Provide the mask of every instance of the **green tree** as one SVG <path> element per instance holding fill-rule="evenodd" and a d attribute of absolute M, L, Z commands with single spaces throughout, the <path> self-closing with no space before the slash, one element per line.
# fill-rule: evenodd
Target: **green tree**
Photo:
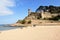
<path fill-rule="evenodd" d="M 24 20 L 19 20 L 15 23 L 18 23 L 25 24 L 26 21 Z"/>
<path fill-rule="evenodd" d="M 26 22 L 27 21 L 23 20 L 22 19 L 21 24 L 25 24 Z"/>

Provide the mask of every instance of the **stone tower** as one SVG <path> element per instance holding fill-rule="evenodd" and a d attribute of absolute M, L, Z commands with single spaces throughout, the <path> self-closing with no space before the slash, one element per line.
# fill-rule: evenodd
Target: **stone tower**
<path fill-rule="evenodd" d="M 32 12 L 30 11 L 32 10 L 28 9 L 28 15 Z"/>
<path fill-rule="evenodd" d="M 45 15 L 44 16 L 44 11 L 42 9 L 41 12 L 42 19 L 46 18 L 44 17 Z"/>

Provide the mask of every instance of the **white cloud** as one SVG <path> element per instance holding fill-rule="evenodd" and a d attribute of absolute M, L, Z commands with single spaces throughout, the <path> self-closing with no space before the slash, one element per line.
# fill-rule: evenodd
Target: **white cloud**
<path fill-rule="evenodd" d="M 9 15 L 13 14 L 13 11 L 7 7 L 14 7 L 15 5 L 14 0 L 0 0 L 0 16 Z"/>

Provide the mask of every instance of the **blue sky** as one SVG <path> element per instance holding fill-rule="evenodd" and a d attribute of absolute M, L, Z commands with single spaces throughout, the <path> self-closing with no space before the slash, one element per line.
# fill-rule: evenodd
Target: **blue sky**
<path fill-rule="evenodd" d="M 49 5 L 60 6 L 60 0 L 0 0 L 0 24 L 8 24 L 15 23 L 17 20 L 22 19 L 28 15 L 28 11 L 29 7 L 32 11 L 34 11 L 41 5 L 46 6 L 44 5 L 48 6 Z"/>

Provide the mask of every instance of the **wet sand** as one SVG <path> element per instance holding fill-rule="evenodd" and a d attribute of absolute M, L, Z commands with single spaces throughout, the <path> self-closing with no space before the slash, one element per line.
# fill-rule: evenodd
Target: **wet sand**
<path fill-rule="evenodd" d="M 60 40 L 60 26 L 38 26 L 34 27 L 25 27 L 27 28 L 24 27 L 23 29 L 19 28 L 10 30 L 2 31 L 0 31 L 1 32 L 0 35 L 0 40 Z"/>

